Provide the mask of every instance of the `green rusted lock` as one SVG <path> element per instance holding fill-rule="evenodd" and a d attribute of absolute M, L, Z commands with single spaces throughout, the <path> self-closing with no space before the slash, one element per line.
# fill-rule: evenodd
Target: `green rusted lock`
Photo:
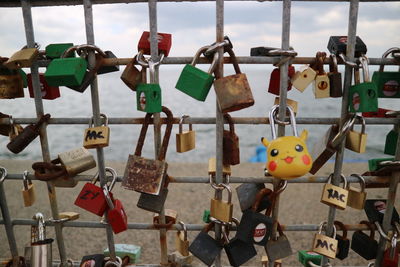
<path fill-rule="evenodd" d="M 376 159 L 372 159 L 368 160 L 369 171 L 371 172 L 376 171 L 383 167 L 384 166 L 380 166 L 380 163 L 384 161 L 394 161 L 394 158 L 374 158 Z"/>
<path fill-rule="evenodd" d="M 48 66 L 45 74 L 45 78 L 47 82 L 50 86 L 78 86 L 81 84 L 86 73 L 87 64 L 86 60 L 80 57 L 75 58 L 65 58 L 53 59 Z"/>
<path fill-rule="evenodd" d="M 384 65 L 380 65 L 379 71 L 374 71 L 372 78 L 372 82 L 376 84 L 378 91 L 378 98 L 400 98 L 400 71 L 395 72 L 393 71 L 389 72 L 384 70 Z M 390 53 L 396 52 L 400 52 L 400 48 L 394 47 L 388 50 L 383 54 L 382 58 L 386 58 Z"/>
<path fill-rule="evenodd" d="M 162 111 L 161 98 L 161 89 L 159 84 L 139 84 L 136 90 L 137 106 L 137 110 L 149 113 L 157 113 Z"/>
<path fill-rule="evenodd" d="M 175 87 L 175 88 L 192 97 L 200 101 L 205 101 L 214 80 L 214 76 L 212 74 L 214 70 L 219 57 L 217 52 L 215 53 L 213 61 L 207 73 L 206 72 L 195 67 L 196 63 L 200 57 L 201 54 L 207 50 L 210 46 L 206 46 L 199 49 L 195 55 L 192 62 L 184 67 Z"/>
<path fill-rule="evenodd" d="M 366 57 L 362 56 L 364 57 L 360 57 L 360 61 L 362 64 L 363 73 L 364 79 L 364 83 L 358 83 L 358 78 L 355 74 L 356 84 L 349 88 L 349 108 L 350 112 L 376 112 L 378 109 L 378 94 L 376 84 L 370 82 L 369 77 L 368 65 Z M 357 73 L 358 76 L 358 70 Z"/>
<path fill-rule="evenodd" d="M 390 155 L 395 155 L 396 150 L 396 146 L 398 137 L 398 133 L 394 130 L 391 130 L 386 136 L 386 140 L 384 149 L 384 153 Z"/>
<path fill-rule="evenodd" d="M 50 44 L 46 46 L 45 50 L 46 58 L 51 59 L 60 58 L 66 50 L 73 46 L 73 43 L 59 43 L 55 44 Z M 66 57 L 75 57 L 75 53 L 71 53 Z"/>

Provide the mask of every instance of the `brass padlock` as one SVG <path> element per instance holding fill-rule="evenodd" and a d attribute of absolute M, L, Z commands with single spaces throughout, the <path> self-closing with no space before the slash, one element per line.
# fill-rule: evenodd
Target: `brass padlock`
<path fill-rule="evenodd" d="M 322 229 L 327 223 L 325 222 L 321 222 L 319 229 L 319 233 L 315 234 L 312 251 L 332 259 L 336 258 L 336 254 L 338 242 L 335 238 L 336 238 L 336 228 L 333 224 L 333 237 L 329 237 L 320 233 L 322 233 Z"/>
<path fill-rule="evenodd" d="M 142 83 L 146 83 L 146 68 L 142 66 L 141 72 L 136 68 L 135 64 L 137 61 L 137 56 L 141 56 L 139 54 L 134 57 L 133 58 L 126 66 L 120 77 L 123 82 L 133 91 L 136 91 L 136 87 L 140 84 Z"/>
<path fill-rule="evenodd" d="M 216 174 L 216 158 L 209 158 L 208 163 L 208 174 L 211 176 L 215 176 Z M 231 166 L 229 165 L 223 165 L 223 174 L 224 176 L 229 175 L 230 177 L 231 173 Z"/>
<path fill-rule="evenodd" d="M 360 210 L 364 209 L 366 198 L 367 193 L 365 191 L 366 184 L 364 179 L 361 175 L 357 174 L 351 174 L 350 176 L 358 178 L 360 182 L 361 189 L 359 190 L 349 185 L 348 188 L 348 199 L 347 206 Z"/>
<path fill-rule="evenodd" d="M 24 202 L 24 206 L 27 207 L 31 206 L 34 204 L 35 200 L 35 193 L 34 186 L 31 179 L 27 177 L 29 173 L 29 172 L 25 170 L 23 174 L 23 182 L 24 188 L 23 186 L 22 193 Z"/>
<path fill-rule="evenodd" d="M 366 148 L 367 134 L 365 133 L 366 125 L 364 118 L 361 116 L 357 115 L 355 118 L 360 120 L 362 125 L 361 128 L 361 132 L 357 132 L 353 130 L 354 124 L 350 127 L 350 130 L 346 138 L 346 142 L 345 146 L 346 148 L 358 153 L 364 153 Z"/>
<path fill-rule="evenodd" d="M 22 75 L 16 70 L 12 70 L 8 68 L 3 65 L 5 60 L 7 60 L 7 58 L 1 58 L 0 56 L 0 99 L 8 99 L 19 98 L 24 97 L 24 89 L 23 91 L 24 84 Z"/>
<path fill-rule="evenodd" d="M 52 163 L 56 163 L 61 162 L 62 166 L 63 164 L 69 176 L 74 176 L 82 172 L 90 169 L 96 167 L 96 162 L 92 154 L 85 148 L 81 147 L 64 152 L 59 154 L 57 159 L 53 160 Z"/>
<path fill-rule="evenodd" d="M 183 131 L 183 127 L 182 125 L 184 121 L 187 118 L 191 118 L 187 115 L 183 115 L 179 123 L 179 133 L 176 134 L 176 151 L 180 153 L 189 151 L 194 149 L 195 147 L 195 131 L 192 130 L 192 125 L 190 122 L 189 127 L 189 131 Z"/>
<path fill-rule="evenodd" d="M 314 80 L 317 74 L 310 66 L 307 65 L 302 67 L 299 71 L 297 71 L 291 80 L 293 86 L 301 92 L 303 92 Z"/>
<path fill-rule="evenodd" d="M 35 61 L 39 54 L 39 50 L 36 48 L 24 48 L 14 53 L 4 64 L 7 67 L 11 69 L 17 69 L 21 68 L 30 67 L 32 66 L 33 61 Z"/>
<path fill-rule="evenodd" d="M 9 117 L 10 123 L 10 129 L 9 136 L 10 142 L 16 138 L 19 134 L 23 132 L 23 127 L 21 125 L 17 124 L 15 124 L 12 118 L 12 116 Z"/>
<path fill-rule="evenodd" d="M 59 214 L 59 218 L 60 220 L 69 221 L 77 220 L 79 218 L 80 214 L 76 212 L 62 212 L 60 213 Z"/>
<path fill-rule="evenodd" d="M 93 127 L 94 121 L 93 116 L 89 122 L 89 128 L 86 129 L 85 132 L 84 136 L 83 147 L 90 149 L 91 148 L 98 148 L 105 147 L 109 145 L 109 142 L 110 130 L 108 126 L 108 119 L 106 115 L 101 113 L 100 116 L 104 118 L 105 120 L 104 125 L 102 126 Z"/>
<path fill-rule="evenodd" d="M 175 245 L 176 243 L 176 248 L 179 253 L 184 256 L 189 256 L 190 252 L 189 251 L 189 243 L 187 235 L 187 229 L 185 224 L 181 221 L 179 221 L 179 224 L 182 226 L 183 230 L 183 231 L 178 230 L 176 234 Z"/>
<path fill-rule="evenodd" d="M 329 78 L 323 67 L 325 58 L 326 58 L 326 53 L 324 52 L 318 52 L 316 56 L 316 62 L 315 67 L 317 70 L 318 74 L 316 75 L 315 80 L 313 84 L 313 91 L 316 99 L 317 98 L 326 98 L 330 97 L 330 83 Z"/>
<path fill-rule="evenodd" d="M 286 102 L 286 104 L 291 107 L 295 115 L 297 114 L 298 106 L 298 102 L 294 100 L 288 99 L 287 97 Z M 275 105 L 279 105 L 280 103 L 280 99 L 279 97 L 275 97 L 274 104 Z M 289 111 L 287 111 L 286 115 L 290 116 L 290 115 Z"/>
<path fill-rule="evenodd" d="M 343 175 L 341 175 L 344 184 L 343 188 L 336 186 L 331 184 L 331 178 L 334 176 L 331 173 L 323 189 L 321 200 L 321 202 L 330 206 L 336 207 L 337 208 L 343 210 L 346 208 L 348 199 L 347 182 L 347 178 Z"/>
<path fill-rule="evenodd" d="M 175 210 L 169 209 L 165 209 L 164 214 L 165 212 L 165 223 L 168 224 L 175 224 L 178 216 L 178 212 Z M 155 213 L 153 216 L 153 224 L 160 224 L 160 217 L 159 213 Z"/>
<path fill-rule="evenodd" d="M 231 201 L 232 201 L 232 192 L 230 186 L 222 183 L 217 185 L 222 187 L 220 190 L 226 189 L 228 192 L 228 199 L 227 201 L 219 200 L 215 198 L 211 199 L 210 216 L 214 218 L 223 222 L 227 222 L 228 223 L 232 221 L 233 205 Z M 216 192 L 217 194 L 217 189 Z"/>

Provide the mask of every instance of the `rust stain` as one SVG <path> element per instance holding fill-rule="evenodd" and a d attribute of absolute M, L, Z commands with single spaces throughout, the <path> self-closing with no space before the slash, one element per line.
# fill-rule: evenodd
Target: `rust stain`
<path fill-rule="evenodd" d="M 317 177 L 313 175 L 308 177 L 308 182 L 315 182 L 317 179 Z"/>

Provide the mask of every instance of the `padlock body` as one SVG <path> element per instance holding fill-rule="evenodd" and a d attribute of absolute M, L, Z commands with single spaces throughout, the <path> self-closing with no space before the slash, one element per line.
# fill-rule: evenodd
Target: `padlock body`
<path fill-rule="evenodd" d="M 80 57 L 75 58 L 61 58 L 53 59 L 48 66 L 45 74 L 45 78 L 49 85 L 54 86 L 79 86 L 82 82 L 86 73 L 87 64 L 86 60 Z"/>
<path fill-rule="evenodd" d="M 124 231 L 128 229 L 127 222 L 127 216 L 120 200 L 116 199 L 113 203 L 114 205 L 114 209 L 112 209 L 108 210 L 108 221 L 115 235 L 116 234 L 117 234 Z"/>
<path fill-rule="evenodd" d="M 67 177 L 60 177 L 56 179 L 52 180 L 52 182 L 56 188 L 57 187 L 72 188 L 76 186 L 78 184 L 78 180 L 77 180 L 72 177 L 71 177 L 65 176 Z"/>
<path fill-rule="evenodd" d="M 138 207 L 145 210 L 153 212 L 160 213 L 164 206 L 168 193 L 168 189 L 166 188 L 162 188 L 159 195 L 145 194 L 147 193 L 141 193 L 138 201 L 137 206 Z"/>
<path fill-rule="evenodd" d="M 381 225 L 383 222 L 384 215 L 386 208 L 386 200 L 382 199 L 367 199 L 365 203 L 364 209 L 369 221 L 372 223 L 379 222 Z M 400 217 L 395 207 L 394 206 L 391 220 L 391 224 L 393 224 L 400 221 Z"/>
<path fill-rule="evenodd" d="M 87 255 L 82 257 L 80 265 L 81 266 L 102 267 L 103 265 L 105 255 L 101 254 L 94 254 L 92 255 Z"/>
<path fill-rule="evenodd" d="M 347 190 L 337 186 L 330 184 L 325 184 L 324 188 L 322 193 L 321 202 L 330 206 L 333 206 L 339 209 L 343 210 L 347 207 L 348 192 Z"/>
<path fill-rule="evenodd" d="M 48 244 L 32 245 L 31 247 L 30 267 L 51 267 L 52 265 L 52 243 L 46 243 Z"/>
<path fill-rule="evenodd" d="M 295 115 L 297 114 L 298 108 L 298 102 L 294 100 L 288 99 L 287 97 L 286 101 L 287 105 L 291 107 Z M 278 105 L 280 104 L 280 100 L 279 97 L 275 97 L 274 104 L 274 105 Z M 290 116 L 289 111 L 287 111 L 287 116 Z"/>
<path fill-rule="evenodd" d="M 172 45 L 172 35 L 167 33 L 157 33 L 158 51 L 159 53 L 163 53 L 165 55 L 163 56 L 168 56 Z M 148 31 L 144 31 L 139 41 L 138 46 L 138 51 L 142 50 L 144 55 L 149 55 L 151 54 L 150 47 L 150 34 Z"/>
<path fill-rule="evenodd" d="M 175 251 L 169 254 L 168 255 L 168 262 L 171 263 L 172 266 L 179 267 L 183 267 L 192 263 L 193 261 L 193 256 L 190 252 L 188 256 L 184 256 L 179 253 L 178 251 Z"/>
<path fill-rule="evenodd" d="M 175 88 L 192 97 L 200 101 L 205 101 L 213 82 L 214 78 L 212 75 L 189 64 L 187 64 L 182 71 L 175 87 Z"/>
<path fill-rule="evenodd" d="M 38 57 L 39 53 L 38 49 L 36 48 L 24 48 L 14 53 L 7 61 L 3 63 L 7 68 L 14 69 L 18 69 L 22 68 L 31 67 L 32 64 L 34 60 Z"/>
<path fill-rule="evenodd" d="M 20 74 L 11 74 L 9 75 L 0 75 L 0 99 L 8 99 L 19 98 L 24 97 L 23 84 L 23 80 Z"/>
<path fill-rule="evenodd" d="M 97 74 L 102 74 L 114 72 L 119 71 L 119 65 L 116 65 L 112 66 L 102 66 L 98 69 Z M 115 55 L 112 51 L 104 51 L 104 52 L 106 56 L 105 58 L 111 59 L 115 59 L 117 58 Z M 104 58 L 100 55 L 98 55 L 97 57 L 96 55 L 96 60 L 101 60 Z"/>
<path fill-rule="evenodd" d="M 115 244 L 115 254 L 122 259 L 126 256 L 128 256 L 130 260 L 129 263 L 132 264 L 136 263 L 140 260 L 141 252 L 141 247 L 137 245 L 129 244 Z M 110 253 L 108 248 L 106 248 L 103 253 L 106 257 L 110 256 Z"/>
<path fill-rule="evenodd" d="M 307 263 L 310 261 L 315 264 L 318 265 L 320 265 L 322 260 L 322 256 L 319 254 L 311 251 L 299 250 L 298 253 L 298 259 L 301 264 L 306 267 L 312 267 Z"/>
<path fill-rule="evenodd" d="M 96 74 L 96 72 L 94 69 L 90 71 L 88 70 L 86 70 L 82 81 L 79 85 L 75 86 L 66 86 L 69 88 L 73 90 L 81 93 L 85 92 L 88 87 L 90 86 L 94 79 Z"/>
<path fill-rule="evenodd" d="M 105 147 L 109 145 L 110 129 L 108 126 L 99 126 L 97 127 L 91 127 L 86 129 L 84 135 L 83 147 L 88 148 L 86 149 L 94 148 L 98 148 Z"/>
<path fill-rule="evenodd" d="M 250 244 L 253 243 L 264 246 L 267 242 L 271 234 L 271 230 L 273 225 L 273 221 L 271 218 L 260 213 L 257 213 L 251 210 L 247 210 L 243 212 L 243 213 L 237 232 L 236 237 L 241 240 Z"/>
<path fill-rule="evenodd" d="M 347 36 L 330 36 L 329 41 L 327 47 L 330 53 L 337 55 L 341 54 L 346 54 L 347 44 Z M 362 55 L 365 55 L 367 52 L 367 48 L 365 44 L 361 39 L 360 37 L 356 36 L 356 42 L 355 46 L 354 57 L 358 58 Z"/>
<path fill-rule="evenodd" d="M 347 206 L 351 207 L 355 209 L 362 210 L 364 207 L 366 199 L 366 192 L 361 192 L 361 190 L 355 188 L 351 186 L 350 186 L 348 190 L 348 197 Z"/>
<path fill-rule="evenodd" d="M 82 147 L 81 148 L 73 149 L 59 154 L 58 157 L 61 163 L 64 165 L 69 176 L 74 176 L 80 173 L 93 168 L 96 167 L 96 162 L 92 154 L 86 149 Z"/>
<path fill-rule="evenodd" d="M 237 187 L 236 186 L 236 190 L 241 210 L 244 211 L 252 207 L 256 199 L 256 196 L 259 191 L 265 188 L 265 185 L 262 183 L 244 183 Z M 268 197 L 269 196 L 265 195 L 260 202 L 256 211 L 259 212 L 264 210 L 270 207 L 271 206 L 271 202 Z"/>
<path fill-rule="evenodd" d="M 377 88 L 375 84 L 371 82 L 365 82 L 358 84 L 354 85 L 349 88 L 349 108 L 350 112 L 376 112 L 378 109 L 378 95 Z"/>
<path fill-rule="evenodd" d="M 176 151 L 180 153 L 186 152 L 194 149 L 195 147 L 195 131 L 184 131 L 184 132 L 176 134 Z"/>
<path fill-rule="evenodd" d="M 216 158 L 209 158 L 208 165 L 208 174 L 211 175 L 215 175 L 216 173 Z M 231 169 L 230 165 L 223 165 L 223 175 L 231 175 Z"/>
<path fill-rule="evenodd" d="M 28 184 L 28 188 L 25 190 L 23 187 L 22 192 L 24 204 L 25 208 L 26 207 L 32 206 L 35 201 L 35 192 L 33 184 Z"/>
<path fill-rule="evenodd" d="M 278 95 L 280 94 L 280 70 L 279 68 L 275 68 L 271 73 L 270 79 L 269 82 L 268 92 L 273 94 Z M 290 65 L 288 69 L 288 75 L 289 79 L 288 84 L 287 91 L 290 91 L 292 88 L 292 84 L 290 80 L 294 75 L 295 74 L 295 70 L 294 66 Z"/>
<path fill-rule="evenodd" d="M 43 73 L 40 73 L 39 76 L 41 95 L 42 99 L 52 100 L 57 98 L 61 96 L 60 95 L 59 87 L 49 85 L 46 80 Z M 27 75 L 28 83 L 29 94 L 31 98 L 34 98 L 34 93 L 32 81 L 32 76 L 33 75 L 29 74 Z"/>
<path fill-rule="evenodd" d="M 17 154 L 24 150 L 39 134 L 37 131 L 33 130 L 33 126 L 29 125 L 28 126 L 24 128 L 24 130 L 11 141 L 7 144 L 7 148 L 12 152 L 16 154 Z"/>
<path fill-rule="evenodd" d="M 342 89 L 342 76 L 340 72 L 329 72 L 328 75 L 330 86 L 330 97 L 342 97 L 343 94 Z"/>
<path fill-rule="evenodd" d="M 336 257 L 337 258 L 341 260 L 342 260 L 348 257 L 348 255 L 350 247 L 350 240 L 339 235 L 336 235 L 336 239 L 338 242 Z"/>
<path fill-rule="evenodd" d="M 367 260 L 371 260 L 376 258 L 377 253 L 378 249 L 378 243 L 375 239 L 371 239 L 368 235 L 359 230 L 355 231 L 352 237 L 351 248 L 354 251 L 362 257 Z"/>
<path fill-rule="evenodd" d="M 139 84 L 136 90 L 137 110 L 142 111 L 148 113 L 157 113 L 162 111 L 162 104 L 161 106 L 162 100 L 161 89 L 159 84 Z"/>
<path fill-rule="evenodd" d="M 132 61 L 130 62 L 129 62 L 122 73 L 120 77 L 123 82 L 133 91 L 136 91 L 137 86 L 142 83 L 146 83 L 145 82 L 142 77 L 142 73 L 137 69 L 133 61 Z"/>
<path fill-rule="evenodd" d="M 365 117 L 379 117 L 383 118 L 387 117 L 386 114 L 386 112 L 391 111 L 391 110 L 381 108 L 377 108 L 379 109 L 375 112 L 362 112 L 362 116 Z"/>
<path fill-rule="evenodd" d="M 257 252 L 253 244 L 249 244 L 235 237 L 231 239 L 229 243 L 224 245 L 224 248 L 231 266 L 237 267 L 242 265 L 252 258 L 257 255 Z"/>
<path fill-rule="evenodd" d="M 378 97 L 381 98 L 400 98 L 400 73 L 399 71 L 395 72 L 383 72 L 375 71 L 373 74 L 372 78 L 372 82 L 376 84 L 378 91 Z"/>
<path fill-rule="evenodd" d="M 299 71 L 296 72 L 291 80 L 293 86 L 301 92 L 303 92 L 314 80 L 317 74 L 312 68 L 308 67 L 306 69 Z"/>
<path fill-rule="evenodd" d="M 391 258 L 391 249 L 389 246 L 389 248 L 385 250 L 382 262 L 382 267 L 398 267 L 399 265 L 399 246 L 395 247 L 397 248 L 394 248 L 393 254 Z"/>
<path fill-rule="evenodd" d="M 358 153 L 364 153 L 366 148 L 367 134 L 358 132 L 351 130 L 350 130 L 346 138 L 345 148 L 346 146 L 346 148 Z"/>
<path fill-rule="evenodd" d="M 184 240 L 184 232 L 181 231 L 176 233 L 176 237 L 175 242 L 176 248 L 179 253 L 184 256 L 189 256 L 189 242 L 188 240 Z"/>
<path fill-rule="evenodd" d="M 60 58 L 66 50 L 73 46 L 73 43 L 58 43 L 54 44 L 50 44 L 45 47 L 46 58 L 51 59 Z M 75 52 L 73 53 L 68 53 L 70 54 L 66 56 L 68 57 L 75 57 Z"/>
<path fill-rule="evenodd" d="M 240 157 L 239 140 L 238 136 L 233 132 L 226 130 L 224 130 L 223 135 L 223 164 L 226 165 L 236 165 L 240 163 Z"/>
<path fill-rule="evenodd" d="M 214 87 L 216 95 L 220 108 L 223 113 L 231 112 L 243 109 L 254 105 L 254 101 L 250 86 L 247 79 L 246 75 L 242 73 L 238 74 L 232 75 L 218 79 L 214 81 Z"/>
<path fill-rule="evenodd" d="M 398 137 L 398 133 L 396 131 L 392 130 L 386 135 L 385 147 L 384 148 L 384 153 L 390 155 L 395 155 L 396 150 L 396 146 Z"/>
<path fill-rule="evenodd" d="M 203 231 L 201 231 L 192 242 L 189 247 L 189 251 L 196 257 L 208 266 L 211 266 L 215 259 L 220 253 L 223 247 L 221 243 L 217 241 Z"/>
<path fill-rule="evenodd" d="M 108 207 L 102 188 L 93 184 L 94 183 L 86 183 L 79 194 L 74 203 L 75 205 L 80 207 L 86 210 L 99 216 L 103 216 L 103 215 L 105 211 Z M 109 191 L 110 197 L 112 197 L 112 193 L 110 192 Z"/>
<path fill-rule="evenodd" d="M 285 235 L 282 235 L 278 236 L 277 240 L 269 240 L 266 245 L 265 248 L 267 254 L 270 261 L 274 261 L 276 260 L 285 258 L 292 255 L 293 254 L 291 246 L 289 241 Z"/>
<path fill-rule="evenodd" d="M 330 83 L 329 78 L 327 74 L 324 74 L 320 75 L 316 75 L 315 80 L 313 83 L 313 91 L 316 99 L 317 98 L 326 98 L 330 97 Z"/>
<path fill-rule="evenodd" d="M 336 239 L 320 234 L 315 234 L 312 251 L 322 255 L 330 258 L 333 259 L 336 257 L 336 254 L 338 242 Z"/>
<path fill-rule="evenodd" d="M 224 222 L 231 222 L 232 218 L 233 208 L 233 204 L 222 200 L 212 199 L 211 198 L 210 216 Z"/>
<path fill-rule="evenodd" d="M 383 167 L 383 166 L 380 165 L 381 162 L 386 161 L 394 161 L 394 158 L 392 157 L 390 158 L 380 158 L 370 159 L 368 160 L 368 164 L 369 170 L 370 172 L 377 171 Z"/>

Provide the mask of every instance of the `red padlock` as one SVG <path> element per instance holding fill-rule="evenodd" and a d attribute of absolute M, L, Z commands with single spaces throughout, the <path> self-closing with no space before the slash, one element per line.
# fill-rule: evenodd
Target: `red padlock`
<path fill-rule="evenodd" d="M 268 92 L 277 95 L 279 95 L 280 87 L 280 70 L 279 68 L 275 68 L 272 72 L 271 74 L 269 83 Z M 288 86 L 287 91 L 289 91 L 293 88 L 292 87 L 291 79 L 295 73 L 295 69 L 294 66 L 290 65 L 289 64 L 288 73 L 289 78 L 288 82 Z"/>
<path fill-rule="evenodd" d="M 59 87 L 52 86 L 48 85 L 47 81 L 46 81 L 43 73 L 39 73 L 40 86 L 42 97 L 42 99 L 45 99 L 52 100 L 57 98 L 60 97 L 60 92 Z M 29 94 L 31 98 L 34 98 L 33 88 L 32 81 L 32 76 L 31 74 L 27 74 L 28 84 Z"/>
<path fill-rule="evenodd" d="M 386 112 L 391 111 L 393 110 L 384 109 L 382 108 L 378 108 L 378 111 L 374 112 L 362 112 L 362 116 L 365 117 L 379 117 L 383 118 L 387 117 L 386 114 Z"/>
<path fill-rule="evenodd" d="M 172 44 L 172 35 L 167 33 L 157 33 L 157 35 L 159 54 L 163 53 L 165 57 L 169 54 Z M 144 31 L 139 41 L 138 46 L 138 51 L 142 50 L 144 55 L 149 55 L 151 54 L 150 49 L 150 34 L 148 31 Z"/>
<path fill-rule="evenodd" d="M 113 200 L 110 196 L 111 192 L 110 193 L 106 185 L 104 188 L 103 186 L 103 191 L 108 207 L 109 208 L 107 212 L 108 216 L 108 222 L 111 226 L 114 233 L 115 234 L 117 234 L 124 231 L 128 229 L 127 222 L 127 216 L 122 205 L 121 201 L 117 199 Z"/>
<path fill-rule="evenodd" d="M 382 262 L 382 267 L 398 267 L 399 265 L 399 249 L 397 246 L 397 233 L 393 235 L 391 245 L 389 248 L 385 250 L 384 255 Z"/>

